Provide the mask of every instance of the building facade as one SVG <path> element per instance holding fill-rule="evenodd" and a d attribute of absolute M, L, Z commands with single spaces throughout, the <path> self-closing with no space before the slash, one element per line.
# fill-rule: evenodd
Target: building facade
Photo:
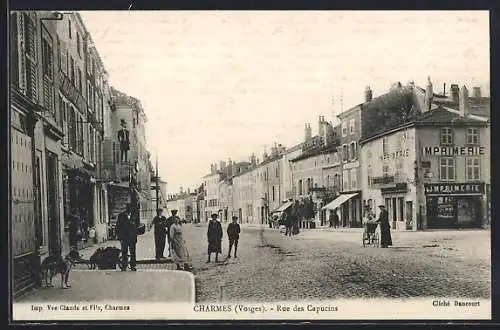
<path fill-rule="evenodd" d="M 458 110 L 442 106 L 442 103 L 433 103 L 432 85 L 430 80 L 425 90 L 411 86 L 416 99 L 423 98 L 425 102 L 413 103 L 412 108 L 418 111 L 413 114 L 408 114 L 409 122 L 401 122 L 399 126 L 388 129 L 362 141 L 362 180 L 363 192 L 368 210 L 375 212 L 376 206 L 380 204 L 386 205 L 392 226 L 395 230 L 417 230 L 451 228 L 480 227 L 489 227 L 489 188 L 490 183 L 489 150 L 489 122 L 487 118 L 472 114 L 468 105 L 468 92 L 464 86 L 460 92 L 460 105 Z M 399 104 L 396 108 L 408 108 Z"/>
<path fill-rule="evenodd" d="M 342 184 L 341 193 L 352 196 L 340 206 L 339 214 L 341 225 L 347 227 L 360 227 L 362 218 L 362 196 L 360 184 L 361 170 L 358 147 L 361 136 L 361 123 L 362 105 L 358 105 L 342 113 L 338 117 L 340 120 L 340 144 L 339 151 L 342 156 Z M 371 91 L 367 87 L 366 97 L 371 97 Z M 370 99 L 365 100 L 370 102 Z"/>

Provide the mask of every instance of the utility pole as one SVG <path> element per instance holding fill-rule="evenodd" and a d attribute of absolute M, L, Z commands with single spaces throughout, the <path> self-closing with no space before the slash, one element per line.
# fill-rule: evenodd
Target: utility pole
<path fill-rule="evenodd" d="M 155 177 L 156 195 L 156 208 L 158 211 L 159 207 L 159 184 L 158 167 L 158 154 L 156 154 L 156 172 Z"/>

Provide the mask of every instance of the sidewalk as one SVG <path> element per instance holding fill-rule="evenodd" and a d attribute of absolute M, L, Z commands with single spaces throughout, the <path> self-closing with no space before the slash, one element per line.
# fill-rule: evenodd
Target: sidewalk
<path fill-rule="evenodd" d="M 119 270 L 99 270 L 73 269 L 70 274 L 69 282 L 72 288 L 61 290 L 60 275 L 54 276 L 53 281 L 54 288 L 38 288 L 17 299 L 16 302 L 69 301 L 73 302 L 88 301 L 103 301 L 107 300 L 122 301 L 173 302 L 195 303 L 195 281 L 193 273 L 168 269 L 143 269 L 139 266 L 137 272 L 123 272 Z M 137 248 L 137 260 L 154 259 L 154 234 L 152 230 L 138 237 Z M 79 251 L 83 259 L 88 259 L 97 248 L 111 246 L 120 247 L 119 241 L 107 241 Z M 164 255 L 169 255 L 167 247 Z"/>
<path fill-rule="evenodd" d="M 172 302 L 195 303 L 195 281 L 192 273 L 182 271 L 166 270 L 138 269 L 138 272 L 122 272 L 118 270 L 105 271 L 95 270 L 73 270 L 70 274 L 70 289 L 61 289 L 60 276 L 54 277 L 53 282 L 54 287 L 37 289 L 18 299 L 14 303 L 51 302 L 90 302 L 109 301 L 132 302 Z"/>

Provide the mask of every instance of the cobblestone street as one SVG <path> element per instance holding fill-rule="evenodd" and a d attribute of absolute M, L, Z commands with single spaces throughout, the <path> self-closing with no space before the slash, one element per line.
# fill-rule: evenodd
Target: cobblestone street
<path fill-rule="evenodd" d="M 206 226 L 186 225 L 185 235 L 194 263 L 198 302 L 233 301 L 266 301 L 343 298 L 422 297 L 453 297 L 490 298 L 490 231 L 473 230 L 467 231 L 393 232 L 394 247 L 387 249 L 369 247 L 363 248 L 361 242 L 361 232 L 357 230 L 327 230 L 323 229 L 303 231 L 296 237 L 286 237 L 273 230 L 243 227 L 237 259 L 224 259 L 218 264 L 206 263 Z M 223 256 L 227 255 L 228 244 L 226 236 L 223 245 Z"/>

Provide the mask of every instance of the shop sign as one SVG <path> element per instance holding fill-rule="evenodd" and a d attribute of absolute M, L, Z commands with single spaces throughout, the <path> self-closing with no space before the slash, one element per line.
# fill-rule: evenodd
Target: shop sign
<path fill-rule="evenodd" d="M 380 156 L 380 160 L 396 159 L 409 157 L 409 149 L 404 149 L 406 150 L 400 150 L 395 152 L 389 153 L 384 153 L 384 154 Z"/>
<path fill-rule="evenodd" d="M 393 184 L 395 181 L 395 176 L 390 176 L 386 175 L 384 176 L 371 178 L 371 184 L 374 185 L 380 185 Z"/>
<path fill-rule="evenodd" d="M 481 146 L 470 146 L 454 147 L 431 146 L 427 146 L 422 149 L 423 155 L 428 156 L 470 156 L 485 155 L 485 147 Z"/>
<path fill-rule="evenodd" d="M 439 184 L 425 184 L 424 189 L 425 187 L 425 194 L 480 194 L 484 193 L 484 183 L 441 183 Z"/>

